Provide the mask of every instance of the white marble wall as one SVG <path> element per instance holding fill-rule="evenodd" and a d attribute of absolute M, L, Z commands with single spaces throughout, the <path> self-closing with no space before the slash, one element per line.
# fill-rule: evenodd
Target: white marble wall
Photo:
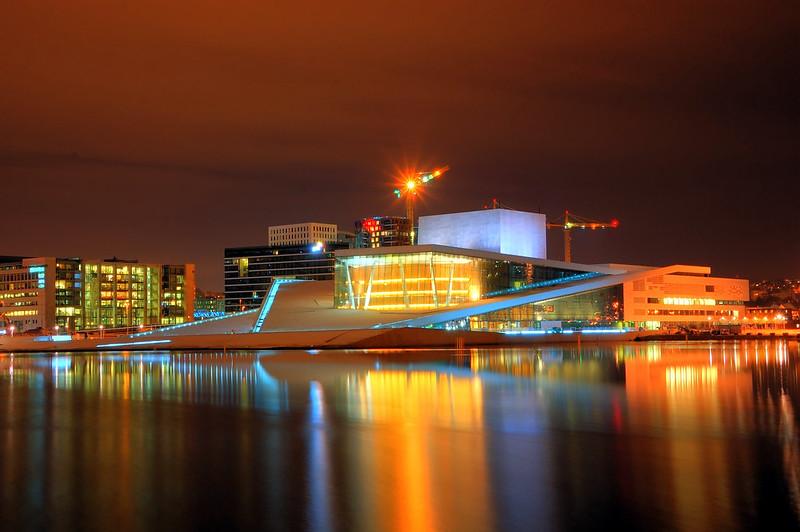
<path fill-rule="evenodd" d="M 435 244 L 546 259 L 546 215 L 505 209 L 486 209 L 484 210 L 419 217 L 418 244 Z"/>

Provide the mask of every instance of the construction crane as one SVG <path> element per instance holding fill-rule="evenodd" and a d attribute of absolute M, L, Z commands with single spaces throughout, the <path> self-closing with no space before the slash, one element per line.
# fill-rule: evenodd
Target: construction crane
<path fill-rule="evenodd" d="M 563 221 L 558 221 L 546 224 L 548 229 L 562 229 L 564 237 L 564 262 L 570 263 L 572 258 L 571 247 L 571 232 L 575 229 L 588 229 L 592 230 L 601 229 L 614 229 L 619 226 L 619 222 L 616 218 L 608 222 L 601 222 L 581 217 L 571 213 L 567 210 L 564 211 Z"/>
<path fill-rule="evenodd" d="M 415 202 L 421 188 L 440 177 L 450 169 L 446 165 L 430 171 L 416 172 L 409 173 L 401 177 L 401 181 L 398 187 L 393 192 L 398 199 L 405 196 L 406 210 L 406 216 L 410 222 L 411 228 L 411 236 L 412 244 L 415 240 L 415 220 L 414 216 Z"/>

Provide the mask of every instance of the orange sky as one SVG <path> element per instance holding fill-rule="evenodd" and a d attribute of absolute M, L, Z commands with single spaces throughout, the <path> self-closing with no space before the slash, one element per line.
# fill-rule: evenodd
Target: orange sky
<path fill-rule="evenodd" d="M 567 2 L 493 2 L 469 7 L 463 2 L 152 2 L 119 3 L 60 1 L 7 3 L 0 24 L 0 207 L 5 229 L 0 254 L 136 257 L 145 260 L 197 262 L 201 287 L 221 288 L 222 248 L 263 242 L 267 225 L 307 220 L 334 221 L 349 228 L 358 216 L 403 212 L 391 194 L 392 169 L 408 164 L 450 164 L 452 171 L 432 189 L 419 214 L 479 208 L 493 196 L 515 208 L 556 214 L 566 208 L 589 217 L 621 219 L 622 227 L 613 234 L 575 237 L 576 261 L 711 263 L 723 273 L 757 277 L 797 275 L 796 200 L 784 192 L 798 169 L 798 11 L 789 3 L 744 2 L 644 4 L 598 3 L 588 8 Z M 560 258 L 560 235 L 551 234 L 551 253 Z"/>

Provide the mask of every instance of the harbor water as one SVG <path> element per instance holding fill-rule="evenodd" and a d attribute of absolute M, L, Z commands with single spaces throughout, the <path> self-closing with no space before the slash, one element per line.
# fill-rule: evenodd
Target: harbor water
<path fill-rule="evenodd" d="M 0 530 L 306 529 L 315 530 L 529 530 L 602 529 L 695 530 L 792 529 L 800 527 L 800 359 L 796 340 L 618 343 L 451 350 L 204 352 L 137 352 L 0 355 Z"/>

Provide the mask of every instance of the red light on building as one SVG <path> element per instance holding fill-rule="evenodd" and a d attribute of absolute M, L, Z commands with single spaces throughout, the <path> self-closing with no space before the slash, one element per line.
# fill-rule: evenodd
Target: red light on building
<path fill-rule="evenodd" d="M 370 233 L 377 232 L 381 230 L 381 225 L 380 221 L 371 218 L 367 218 L 362 221 L 362 225 L 363 229 Z"/>

